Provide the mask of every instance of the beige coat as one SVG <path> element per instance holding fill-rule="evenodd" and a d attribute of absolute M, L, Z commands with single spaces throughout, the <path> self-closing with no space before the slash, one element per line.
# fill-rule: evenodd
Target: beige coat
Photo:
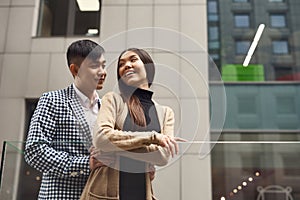
<path fill-rule="evenodd" d="M 167 164 L 170 157 L 169 152 L 163 147 L 156 145 L 158 142 L 155 136 L 154 132 L 138 132 L 122 131 L 123 127 L 123 124 L 128 113 L 128 109 L 120 95 L 112 92 L 105 95 L 102 99 L 102 103 L 98 117 L 94 133 L 93 142 L 94 146 L 104 154 L 109 153 L 117 156 L 121 155 L 147 162 L 152 164 L 161 166 Z M 98 168 L 91 172 L 81 198 L 83 200 L 119 200 L 119 183 L 118 158 L 112 167 L 106 167 L 106 166 Z M 171 108 L 164 106 L 155 103 L 162 134 L 173 136 L 174 132 L 174 114 Z M 150 200 L 154 199 L 149 173 L 146 173 L 146 200 Z M 136 152 L 140 152 L 137 156 Z"/>

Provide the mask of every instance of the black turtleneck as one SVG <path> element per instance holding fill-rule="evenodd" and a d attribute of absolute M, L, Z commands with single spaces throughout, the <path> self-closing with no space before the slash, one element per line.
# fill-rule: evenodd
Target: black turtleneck
<path fill-rule="evenodd" d="M 120 157 L 120 200 L 142 200 L 146 198 L 145 164 L 144 162 L 124 157 Z M 153 93 L 152 91 L 140 89 L 138 88 L 132 93 L 137 97 L 141 103 L 144 113 L 146 121 L 146 127 L 142 127 L 133 124 L 130 116 L 129 111 L 124 123 L 123 131 L 153 131 L 160 132 L 161 130 L 157 114 L 152 98 Z"/>

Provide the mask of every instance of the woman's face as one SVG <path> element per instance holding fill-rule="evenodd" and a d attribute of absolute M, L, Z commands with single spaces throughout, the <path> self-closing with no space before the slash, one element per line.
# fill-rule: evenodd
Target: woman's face
<path fill-rule="evenodd" d="M 144 64 L 140 58 L 135 52 L 131 51 L 127 51 L 120 57 L 119 64 L 118 68 L 119 68 L 118 72 L 120 76 L 124 83 L 130 86 L 133 86 L 138 88 L 147 89 L 149 88 L 148 85 L 147 75 Z"/>

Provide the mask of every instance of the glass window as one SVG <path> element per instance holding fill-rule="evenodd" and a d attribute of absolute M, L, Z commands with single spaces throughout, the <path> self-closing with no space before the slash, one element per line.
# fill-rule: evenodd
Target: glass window
<path fill-rule="evenodd" d="M 217 13 L 217 2 L 215 1 L 209 1 L 208 4 L 208 12 L 211 13 Z"/>
<path fill-rule="evenodd" d="M 249 42 L 251 41 L 236 41 L 236 54 L 238 55 L 243 54 L 247 54 L 248 51 L 251 43 Z"/>
<path fill-rule="evenodd" d="M 269 0 L 269 2 L 284 2 L 284 0 Z"/>
<path fill-rule="evenodd" d="M 272 41 L 272 49 L 274 54 L 288 54 L 289 52 L 288 41 L 286 40 L 276 40 Z"/>
<path fill-rule="evenodd" d="M 218 15 L 214 14 L 209 14 L 208 16 L 208 20 L 211 22 L 217 22 L 219 19 Z"/>
<path fill-rule="evenodd" d="M 218 14 L 217 6 L 217 2 L 215 1 L 208 1 L 208 20 L 212 22 L 214 21 L 218 21 L 218 17 L 217 12 Z"/>
<path fill-rule="evenodd" d="M 250 25 L 250 19 L 248 14 L 236 14 L 235 13 L 234 18 L 235 27 L 249 27 Z"/>
<path fill-rule="evenodd" d="M 278 28 L 285 27 L 286 27 L 286 18 L 284 14 L 271 14 L 270 17 L 271 26 L 274 27 Z"/>
<path fill-rule="evenodd" d="M 78 2 L 78 0 L 41 0 L 40 3 L 39 15 L 37 31 L 37 36 L 41 37 L 58 36 L 92 36 L 99 35 L 100 21 L 100 6 L 99 0 L 90 1 L 95 3 L 95 5 L 91 4 L 88 5 L 93 5 L 92 8 L 83 8 Z"/>
<path fill-rule="evenodd" d="M 293 72 L 292 67 L 286 66 L 278 66 L 274 67 L 274 69 L 276 80 L 281 81 L 288 81 L 293 80 Z"/>
<path fill-rule="evenodd" d="M 209 49 L 219 49 L 220 47 L 220 45 L 218 41 L 212 41 L 214 42 L 209 42 Z"/>
<path fill-rule="evenodd" d="M 216 26 L 212 27 L 209 27 L 209 40 L 215 40 L 219 39 L 218 27 Z"/>

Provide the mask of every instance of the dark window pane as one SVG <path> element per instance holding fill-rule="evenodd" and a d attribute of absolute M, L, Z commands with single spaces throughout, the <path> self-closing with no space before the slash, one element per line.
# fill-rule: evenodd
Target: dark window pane
<path fill-rule="evenodd" d="M 76 0 L 41 0 L 40 3 L 39 20 L 37 32 L 37 36 L 47 37 L 52 36 L 70 36 L 79 35 L 83 36 L 94 35 L 98 35 L 100 26 L 100 7 L 98 11 L 83 11 L 79 9 L 78 5 Z"/>

